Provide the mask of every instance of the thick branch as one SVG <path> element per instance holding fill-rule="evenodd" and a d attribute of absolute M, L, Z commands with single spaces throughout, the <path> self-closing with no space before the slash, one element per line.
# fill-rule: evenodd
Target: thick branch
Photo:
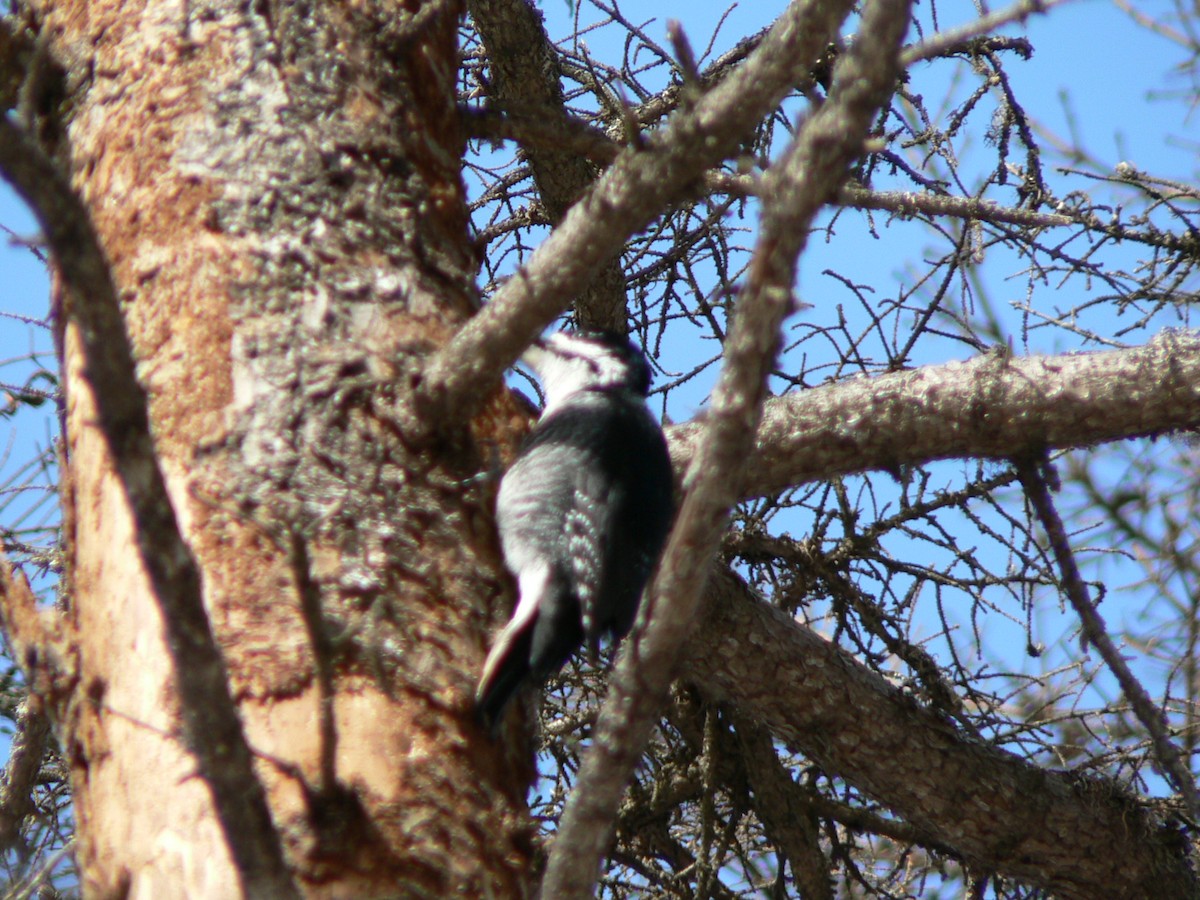
<path fill-rule="evenodd" d="M 554 150 L 576 158 L 583 157 L 598 166 L 609 166 L 620 154 L 621 146 L 612 140 L 602 131 L 561 109 L 555 114 L 534 115 L 490 108 L 480 109 L 461 105 L 458 112 L 471 137 L 491 141 L 517 141 L 526 153 Z"/>
<path fill-rule="evenodd" d="M 566 118 L 558 53 L 547 37 L 540 12 L 527 0 L 469 0 L 468 8 L 487 53 L 491 78 L 489 92 L 502 108 L 531 119 L 549 118 L 555 120 Z M 529 162 L 539 194 L 553 222 L 558 224 L 568 209 L 595 180 L 595 171 L 586 158 L 568 148 L 540 142 L 522 143 L 521 148 Z M 583 327 L 626 331 L 625 284 L 618 257 L 614 255 L 601 264 L 575 300 L 576 318 Z"/>
<path fill-rule="evenodd" d="M 1163 824 L 1110 781 L 1043 770 L 1004 751 L 963 736 L 937 714 L 921 706 L 846 653 L 775 608 L 755 599 L 747 587 L 727 572 L 712 578 L 702 624 L 687 646 L 687 677 L 712 700 L 731 703 L 789 744 L 903 816 L 931 842 L 953 848 L 971 864 L 1040 885 L 1065 898 L 1195 896 L 1199 886 L 1187 862 L 1186 847 L 1173 827 Z"/>
<path fill-rule="evenodd" d="M 261 784 L 253 772 L 251 755 L 228 686 L 224 664 L 202 602 L 200 572 L 179 530 L 150 432 L 146 394 L 136 377 L 132 352 L 110 272 L 87 210 L 55 165 L 9 119 L 0 121 L 0 171 L 35 212 L 68 288 L 64 309 L 78 329 L 85 355 L 84 375 L 93 388 L 99 423 L 133 514 L 139 551 L 161 609 L 183 711 L 183 731 L 189 749 L 196 755 L 200 772 L 212 791 L 215 807 L 245 891 L 251 896 L 296 897 Z"/>
<path fill-rule="evenodd" d="M 60 648 L 61 627 L 47 622 L 47 618 L 38 607 L 37 601 L 24 577 L 18 574 L 5 555 L 0 552 L 0 622 L 13 649 L 16 662 L 21 666 L 32 690 L 38 690 L 45 686 L 38 681 L 40 667 L 61 665 Z"/>
<path fill-rule="evenodd" d="M 620 252 L 628 236 L 647 225 L 709 168 L 736 151 L 741 140 L 803 79 L 852 4 L 844 0 L 828 3 L 800 0 L 792 3 L 742 66 L 693 105 L 679 110 L 643 144 L 629 147 L 569 212 L 521 271 L 514 275 L 496 294 L 492 301 L 428 362 L 416 399 L 427 423 L 448 415 L 458 422 L 477 405 L 539 331 L 587 284 L 597 270 Z"/>
<path fill-rule="evenodd" d="M 31 692 L 19 707 L 15 733 L 12 738 L 9 760 L 0 776 L 0 851 L 7 853 L 13 850 L 19 837 L 23 821 L 37 809 L 32 792 L 46 754 L 50 730 L 50 720 L 41 697 Z"/>
<path fill-rule="evenodd" d="M 900 41 L 908 24 L 908 5 L 876 1 L 865 6 L 861 38 L 837 64 L 830 101 L 809 120 L 792 146 L 764 178 L 766 197 L 760 234 L 725 348 L 725 357 L 701 445 L 689 469 L 683 506 L 643 608 L 644 631 L 640 629 L 622 650 L 581 774 L 560 820 L 543 887 L 544 895 L 568 898 L 590 896 L 623 790 L 663 705 L 682 646 L 694 624 L 711 560 L 727 524 L 728 511 L 738 496 L 769 376 L 778 352 L 780 326 L 791 308 L 797 260 L 814 216 L 841 185 L 850 163 L 860 154 L 872 120 L 894 85 Z"/>
<path fill-rule="evenodd" d="M 19 710 L 16 731 L 12 738 L 9 760 L 0 776 L 0 852 L 8 853 L 17 842 L 24 819 L 37 810 L 31 791 L 45 758 L 50 731 L 50 716 L 45 698 L 53 689 L 50 682 L 62 666 L 62 629 L 38 608 L 37 601 L 27 581 L 15 571 L 6 557 L 0 552 L 0 621 L 17 660 L 22 667 L 29 691 Z"/>
<path fill-rule="evenodd" d="M 857 378 L 770 400 L 758 430 L 753 465 L 748 466 L 743 496 L 765 495 L 803 482 L 874 469 L 891 469 L 945 458 L 976 457 L 1008 459 L 1015 455 L 1200 428 L 1200 335 L 1169 330 L 1142 347 L 1116 351 L 1016 358 L 1003 353 L 987 354 L 964 363 L 956 362 L 870 378 Z M 677 473 L 686 472 L 704 434 L 702 420 L 668 429 L 669 442 Z"/>
<path fill-rule="evenodd" d="M 820 835 L 814 809 L 805 800 L 793 779 L 776 754 L 768 730 L 749 720 L 739 720 L 735 725 L 737 739 L 747 779 L 751 787 L 753 808 L 771 842 L 776 845 L 791 865 L 797 888 L 805 900 L 831 900 L 835 896 L 830 875 L 830 863 L 820 845 Z"/>

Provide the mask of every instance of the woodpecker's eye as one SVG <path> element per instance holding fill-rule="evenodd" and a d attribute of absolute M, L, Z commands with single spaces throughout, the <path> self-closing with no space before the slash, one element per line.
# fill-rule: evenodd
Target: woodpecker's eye
<path fill-rule="evenodd" d="M 602 370 L 601 362 L 594 356 L 584 352 L 573 350 L 569 350 L 562 353 L 563 358 L 581 361 L 590 369 L 593 374 L 599 375 Z"/>

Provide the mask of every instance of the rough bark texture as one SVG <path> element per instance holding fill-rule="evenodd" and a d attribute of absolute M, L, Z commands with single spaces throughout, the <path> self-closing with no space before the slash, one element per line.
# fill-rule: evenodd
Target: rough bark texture
<path fill-rule="evenodd" d="M 1146 898 L 1195 896 L 1196 879 L 1186 859 L 1186 839 L 1175 824 L 1159 820 L 1110 780 L 1042 769 L 987 744 L 964 736 L 951 722 L 907 696 L 845 652 L 775 608 L 756 600 L 736 577 L 725 572 L 712 580 L 703 622 L 687 648 L 687 677 L 712 699 L 727 702 L 766 727 L 775 736 L 884 802 L 920 832 L 924 843 L 951 847 L 981 871 L 1003 871 L 1050 889 L 1056 897 L 1087 899 L 1099 897 Z M 1094 848 L 1107 848 L 1101 859 Z"/>
<path fill-rule="evenodd" d="M 206 602 L 277 827 L 301 888 L 311 895 L 522 894 L 526 854 L 519 828 L 521 775 L 473 734 L 463 703 L 485 643 L 484 602 L 502 594 L 485 490 L 466 481 L 492 460 L 477 441 L 516 430 L 518 411 L 494 402 L 472 424 L 446 422 L 435 446 L 408 446 L 393 424 L 394 385 L 470 311 L 473 301 L 458 164 L 460 143 L 453 101 L 456 4 L 339 6 L 84 2 L 45 4 L 52 51 L 70 67 L 72 116 L 62 155 L 92 216 L 118 286 L 176 516 L 201 568 Z M 137 554 L 129 509 L 96 422 L 94 390 L 82 367 L 77 334 L 69 327 L 65 336 L 68 452 L 73 486 L 67 501 L 76 692 L 61 714 L 74 772 L 83 882 L 97 896 L 233 896 L 238 886 L 206 786 L 179 737 L 180 702 L 156 599 Z"/>
<path fill-rule="evenodd" d="M 470 0 L 467 7 L 487 52 L 492 86 L 491 99 L 513 117 L 535 120 L 563 118 L 565 113 L 557 52 L 546 36 L 540 10 L 524 0 Z M 522 155 L 529 161 L 539 196 L 553 224 L 560 222 L 571 205 L 592 184 L 597 172 L 585 157 L 566 147 L 522 145 Z M 618 259 L 612 258 L 599 267 L 591 282 L 582 289 L 573 306 L 576 321 L 583 327 L 615 330 L 623 333 L 627 330 L 624 276 Z"/>
<path fill-rule="evenodd" d="M 811 480 L 872 469 L 891 469 L 941 458 L 974 457 L 1006 458 L 1126 438 L 1153 436 L 1200 427 L 1200 340 L 1191 332 L 1169 331 L 1140 347 L 1116 351 L 1016 358 L 1003 351 L 957 362 L 875 377 L 853 379 L 769 400 L 757 433 L 755 465 L 748 468 L 745 496 L 760 496 Z M 703 436 L 701 420 L 668 429 L 669 445 L 677 471 L 685 471 Z"/>

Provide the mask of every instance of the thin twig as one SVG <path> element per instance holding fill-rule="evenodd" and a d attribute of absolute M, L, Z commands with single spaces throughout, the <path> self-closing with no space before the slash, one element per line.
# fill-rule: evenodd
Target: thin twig
<path fill-rule="evenodd" d="M 1034 14 L 1042 14 L 1068 0 L 1021 0 L 1006 8 L 974 20 L 960 27 L 942 31 L 930 38 L 905 49 L 901 59 L 902 68 L 907 68 L 916 62 L 942 56 L 957 47 L 965 45 L 978 36 L 987 34 L 1015 21 L 1022 21 Z"/>
<path fill-rule="evenodd" d="M 1095 647 L 1116 678 L 1135 715 L 1151 736 L 1155 755 L 1164 773 L 1180 796 L 1193 819 L 1197 818 L 1197 797 L 1195 781 L 1178 747 L 1170 738 L 1168 724 L 1163 710 L 1157 706 L 1132 672 L 1108 632 L 1105 622 L 1090 597 L 1087 585 L 1078 569 L 1065 528 L 1052 499 L 1047 479 L 1040 468 L 1048 462 L 1025 457 L 1013 460 L 1025 492 L 1043 528 L 1061 574 L 1063 590 L 1079 618 L 1085 640 Z"/>
<path fill-rule="evenodd" d="M 47 857 L 37 872 L 33 873 L 28 880 L 18 886 L 10 893 L 6 894 L 4 900 L 26 900 L 33 896 L 34 891 L 48 879 L 53 876 L 54 870 L 63 860 L 75 851 L 75 842 L 73 838 Z"/>

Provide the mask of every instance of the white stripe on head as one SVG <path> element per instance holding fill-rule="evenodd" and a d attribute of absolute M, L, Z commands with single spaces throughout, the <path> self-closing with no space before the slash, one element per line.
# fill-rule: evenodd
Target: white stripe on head
<path fill-rule="evenodd" d="M 618 351 L 597 341 L 573 334 L 561 332 L 550 335 L 543 342 L 543 347 L 533 347 L 522 359 L 535 370 L 541 380 L 546 399 L 545 416 L 571 396 L 581 390 L 628 386 L 631 372 L 629 361 Z"/>

